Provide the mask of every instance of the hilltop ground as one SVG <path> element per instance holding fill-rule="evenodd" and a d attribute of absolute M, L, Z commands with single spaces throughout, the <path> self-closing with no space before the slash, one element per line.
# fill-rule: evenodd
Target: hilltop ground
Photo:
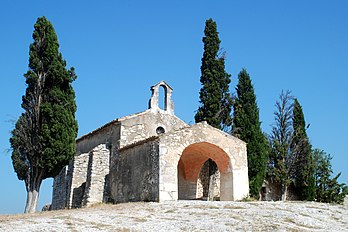
<path fill-rule="evenodd" d="M 113 205 L 98 205 L 91 208 L 43 212 L 29 215 L 0 215 L 0 231 L 348 231 L 348 209 L 338 205 L 309 202 L 217 202 L 195 201 L 179 201 L 177 202 L 155 203 L 129 203 Z"/>

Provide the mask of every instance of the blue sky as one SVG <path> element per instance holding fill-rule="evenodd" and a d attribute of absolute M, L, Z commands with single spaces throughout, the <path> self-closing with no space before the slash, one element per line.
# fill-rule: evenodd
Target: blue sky
<path fill-rule="evenodd" d="M 75 67 L 78 78 L 73 85 L 75 90 L 78 109 L 76 116 L 79 124 L 79 136 L 84 134 L 116 118 L 145 110 L 150 96 L 150 86 L 163 79 L 174 88 L 173 97 L 176 115 L 189 123 L 194 123 L 194 114 L 198 107 L 198 99 L 201 58 L 203 51 L 202 39 L 205 20 L 211 17 L 217 22 L 222 49 L 227 52 L 226 69 L 232 75 L 231 92 L 235 89 L 238 72 L 245 67 L 251 76 L 255 88 L 263 130 L 269 134 L 273 120 L 274 105 L 282 89 L 289 89 L 299 99 L 304 111 L 306 122 L 310 124 L 308 132 L 313 147 L 322 149 L 333 156 L 332 164 L 335 172 L 343 172 L 340 181 L 348 183 L 347 147 L 348 141 L 348 55 L 348 2 L 344 0 L 328 1 L 173 1 L 85 1 L 25 1 L 5 0 L 0 2 L 0 42 L 1 86 L 0 97 L 1 101 L 0 120 L 0 214 L 23 213 L 26 196 L 24 183 L 17 179 L 12 167 L 9 149 L 9 132 L 13 126 L 11 122 L 21 114 L 21 98 L 26 88 L 23 75 L 28 69 L 28 55 L 29 45 L 32 41 L 33 26 L 38 16 L 46 16 L 53 24 L 59 39 L 60 49 L 69 66 Z M 52 188 L 52 178 L 44 181 L 40 192 L 39 209 L 51 200 Z"/>

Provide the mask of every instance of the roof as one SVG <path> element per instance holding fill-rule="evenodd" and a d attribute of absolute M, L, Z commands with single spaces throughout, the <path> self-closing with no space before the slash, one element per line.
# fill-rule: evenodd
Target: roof
<path fill-rule="evenodd" d="M 161 81 L 156 84 L 152 86 L 151 85 L 151 90 L 154 86 L 163 85 L 164 85 L 172 90 L 174 89 L 167 83 L 163 80 Z"/>

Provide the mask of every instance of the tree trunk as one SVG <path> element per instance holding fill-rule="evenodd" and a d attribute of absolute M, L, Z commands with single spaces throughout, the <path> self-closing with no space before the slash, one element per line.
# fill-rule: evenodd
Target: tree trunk
<path fill-rule="evenodd" d="M 282 198 L 281 196 L 282 200 L 282 201 L 286 201 L 287 199 L 288 186 L 286 184 L 282 186 Z"/>
<path fill-rule="evenodd" d="M 37 206 L 38 202 L 39 192 L 42 181 L 42 172 L 38 173 L 34 171 L 35 174 L 30 175 L 30 177 L 26 180 L 27 198 L 25 209 L 24 213 L 35 213 L 36 211 Z"/>
<path fill-rule="evenodd" d="M 36 212 L 36 210 L 38 202 L 39 191 L 35 189 L 34 189 L 27 192 L 27 200 L 25 209 L 24 213 L 32 213 Z"/>

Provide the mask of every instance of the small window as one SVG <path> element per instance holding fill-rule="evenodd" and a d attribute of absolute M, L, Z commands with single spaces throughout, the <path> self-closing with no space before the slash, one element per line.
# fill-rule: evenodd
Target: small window
<path fill-rule="evenodd" d="M 163 127 L 159 126 L 158 128 L 157 126 L 156 132 L 158 135 L 163 134 L 165 133 L 165 129 Z"/>

